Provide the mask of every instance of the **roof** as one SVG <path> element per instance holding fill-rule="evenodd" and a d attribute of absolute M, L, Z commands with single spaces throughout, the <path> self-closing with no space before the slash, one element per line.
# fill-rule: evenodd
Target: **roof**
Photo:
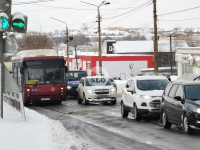
<path fill-rule="evenodd" d="M 11 59 L 21 59 L 25 57 L 29 57 L 44 56 L 57 56 L 57 54 L 56 50 L 52 49 L 34 49 L 30 50 L 26 50 L 20 51 L 16 54 L 16 56 Z"/>
<path fill-rule="evenodd" d="M 200 85 L 200 81 L 183 81 L 179 82 L 175 82 L 171 84 L 176 84 L 189 85 Z"/>
<path fill-rule="evenodd" d="M 115 52 L 116 53 L 149 53 L 153 53 L 154 51 L 154 44 L 152 40 L 146 40 L 144 41 L 117 41 L 117 42 L 113 44 Z M 158 52 L 170 52 L 170 41 L 168 40 L 159 40 L 158 43 Z M 177 47 L 188 47 L 188 46 L 185 40 L 172 40 L 172 49 L 173 49 Z"/>

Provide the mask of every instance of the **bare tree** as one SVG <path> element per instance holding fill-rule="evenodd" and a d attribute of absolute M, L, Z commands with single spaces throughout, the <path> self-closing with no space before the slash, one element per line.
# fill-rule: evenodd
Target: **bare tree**
<path fill-rule="evenodd" d="M 47 35 L 35 32 L 31 32 L 33 33 L 30 33 L 26 35 L 22 38 L 22 43 L 20 45 L 22 50 L 35 49 L 52 49 L 53 47 L 53 45 L 50 39 Z"/>

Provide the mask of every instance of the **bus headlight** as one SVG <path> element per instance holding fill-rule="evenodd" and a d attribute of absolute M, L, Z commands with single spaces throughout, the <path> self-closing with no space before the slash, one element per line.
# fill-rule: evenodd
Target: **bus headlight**
<path fill-rule="evenodd" d="M 93 90 L 90 89 L 88 90 L 87 91 L 88 94 L 93 94 Z"/>
<path fill-rule="evenodd" d="M 72 87 L 68 85 L 67 88 L 69 91 Z"/>

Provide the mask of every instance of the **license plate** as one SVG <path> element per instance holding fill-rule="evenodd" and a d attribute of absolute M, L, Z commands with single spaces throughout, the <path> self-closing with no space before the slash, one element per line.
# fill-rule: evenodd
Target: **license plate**
<path fill-rule="evenodd" d="M 46 101 L 50 100 L 50 98 L 41 98 L 41 101 Z"/>

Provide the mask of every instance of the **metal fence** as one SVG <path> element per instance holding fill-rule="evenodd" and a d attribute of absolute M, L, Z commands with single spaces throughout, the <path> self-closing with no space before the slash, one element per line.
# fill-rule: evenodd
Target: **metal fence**
<path fill-rule="evenodd" d="M 8 92 L 3 94 L 3 98 L 4 102 L 8 103 L 10 105 L 14 108 L 21 113 L 22 117 L 22 119 L 25 123 L 26 120 L 24 106 L 23 102 L 22 93 L 18 92 Z"/>

